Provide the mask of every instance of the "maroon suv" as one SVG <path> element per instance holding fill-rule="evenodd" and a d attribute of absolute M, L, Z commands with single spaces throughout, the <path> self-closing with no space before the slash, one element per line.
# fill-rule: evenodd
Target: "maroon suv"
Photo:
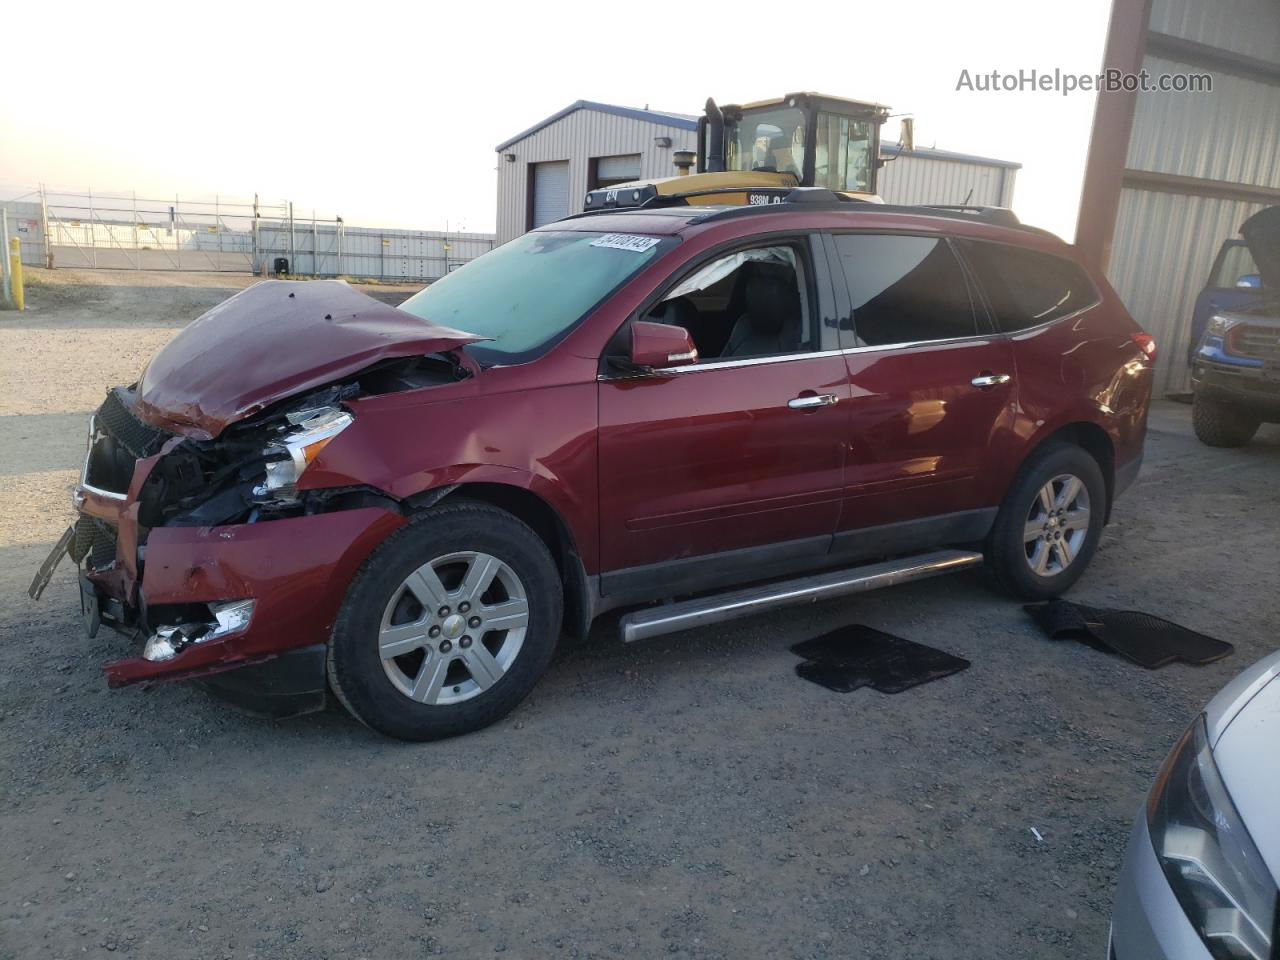
<path fill-rule="evenodd" d="M 1041 599 L 1065 592 L 1089 563 L 1115 498 L 1136 478 L 1142 456 L 1154 344 L 1129 317 L 1109 285 L 1056 237 L 986 213 L 856 204 L 798 190 L 792 201 L 765 207 L 684 206 L 582 215 L 528 233 L 455 272 L 393 309 L 340 282 L 259 282 L 190 323 L 150 363 L 137 385 L 112 389 L 90 424 L 89 452 L 74 501 L 80 517 L 59 546 L 81 565 L 81 606 L 91 634 L 103 622 L 139 639 L 137 655 L 105 666 L 111 685 L 197 677 L 227 698 L 279 715 L 320 707 L 330 686 L 355 717 L 391 736 L 426 740 L 477 729 L 514 708 L 549 664 L 561 633 L 582 634 L 603 610 L 631 605 L 623 633 L 632 638 L 984 562 L 995 579 L 1016 596 Z"/>

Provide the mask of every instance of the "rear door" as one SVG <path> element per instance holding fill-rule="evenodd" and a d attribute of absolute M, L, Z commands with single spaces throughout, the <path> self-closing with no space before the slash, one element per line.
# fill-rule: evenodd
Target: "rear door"
<path fill-rule="evenodd" d="M 777 298 L 762 306 L 747 294 L 737 318 L 738 300 L 721 305 L 686 283 L 690 276 L 707 278 L 707 289 L 719 289 L 734 271 L 766 268 L 776 274 L 781 265 L 740 259 L 744 249 L 715 255 L 675 277 L 663 296 L 672 297 L 644 314 L 647 320 L 676 316 L 665 304 L 683 300 L 679 324 L 699 330 L 701 362 L 641 376 L 605 372 L 599 386 L 600 519 L 603 593 L 658 596 L 773 575 L 791 565 L 811 565 L 827 554 L 839 512 L 844 468 L 844 430 L 849 398 L 846 372 L 833 327 L 815 322 L 824 309 L 831 317 L 829 276 L 815 274 L 808 239 L 772 240 L 755 254 L 785 246 L 792 251 L 801 299 L 796 340 L 770 323 Z M 747 315 L 754 309 L 760 314 L 753 325 Z"/>
<path fill-rule="evenodd" d="M 980 538 L 987 533 L 1002 491 L 992 489 L 993 462 L 1009 444 L 1016 390 L 1013 350 L 1006 338 L 994 334 L 959 258 L 948 239 L 930 235 L 850 233 L 830 237 L 831 257 L 845 279 L 841 327 L 851 391 L 847 429 L 848 448 L 841 511 L 833 552 L 843 557 L 899 552 Z"/>

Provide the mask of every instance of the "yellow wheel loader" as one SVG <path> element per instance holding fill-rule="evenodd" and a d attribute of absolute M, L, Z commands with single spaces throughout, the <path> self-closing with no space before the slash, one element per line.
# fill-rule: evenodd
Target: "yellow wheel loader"
<path fill-rule="evenodd" d="M 880 156 L 880 131 L 890 112 L 884 105 L 810 93 L 793 93 L 777 99 L 720 107 L 710 98 L 699 122 L 695 173 L 687 173 L 695 158 L 688 152 L 678 151 L 674 158 L 680 175 L 611 186 L 590 191 L 585 200 L 584 211 L 656 205 L 666 203 L 752 205 L 781 202 L 796 187 L 822 187 L 853 200 L 881 202 L 877 192 L 877 172 L 884 162 Z M 911 119 L 903 120 L 903 148 L 911 149 Z"/>

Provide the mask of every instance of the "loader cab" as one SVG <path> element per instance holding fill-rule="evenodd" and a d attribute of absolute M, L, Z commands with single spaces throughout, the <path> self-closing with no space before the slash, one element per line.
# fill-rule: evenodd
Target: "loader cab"
<path fill-rule="evenodd" d="M 773 100 L 717 108 L 712 101 L 699 125 L 698 172 L 748 172 L 779 175 L 779 185 L 823 187 L 838 192 L 875 194 L 879 164 L 880 129 L 889 112 L 882 105 L 800 92 Z"/>

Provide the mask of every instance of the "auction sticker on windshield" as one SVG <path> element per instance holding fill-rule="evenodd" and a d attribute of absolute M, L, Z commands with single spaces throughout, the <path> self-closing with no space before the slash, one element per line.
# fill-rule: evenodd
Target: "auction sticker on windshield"
<path fill-rule="evenodd" d="M 660 242 L 660 238 L 634 235 L 618 234 L 605 234 L 591 241 L 590 245 L 596 247 L 602 247 L 625 250 L 642 253 L 648 250 Z"/>

